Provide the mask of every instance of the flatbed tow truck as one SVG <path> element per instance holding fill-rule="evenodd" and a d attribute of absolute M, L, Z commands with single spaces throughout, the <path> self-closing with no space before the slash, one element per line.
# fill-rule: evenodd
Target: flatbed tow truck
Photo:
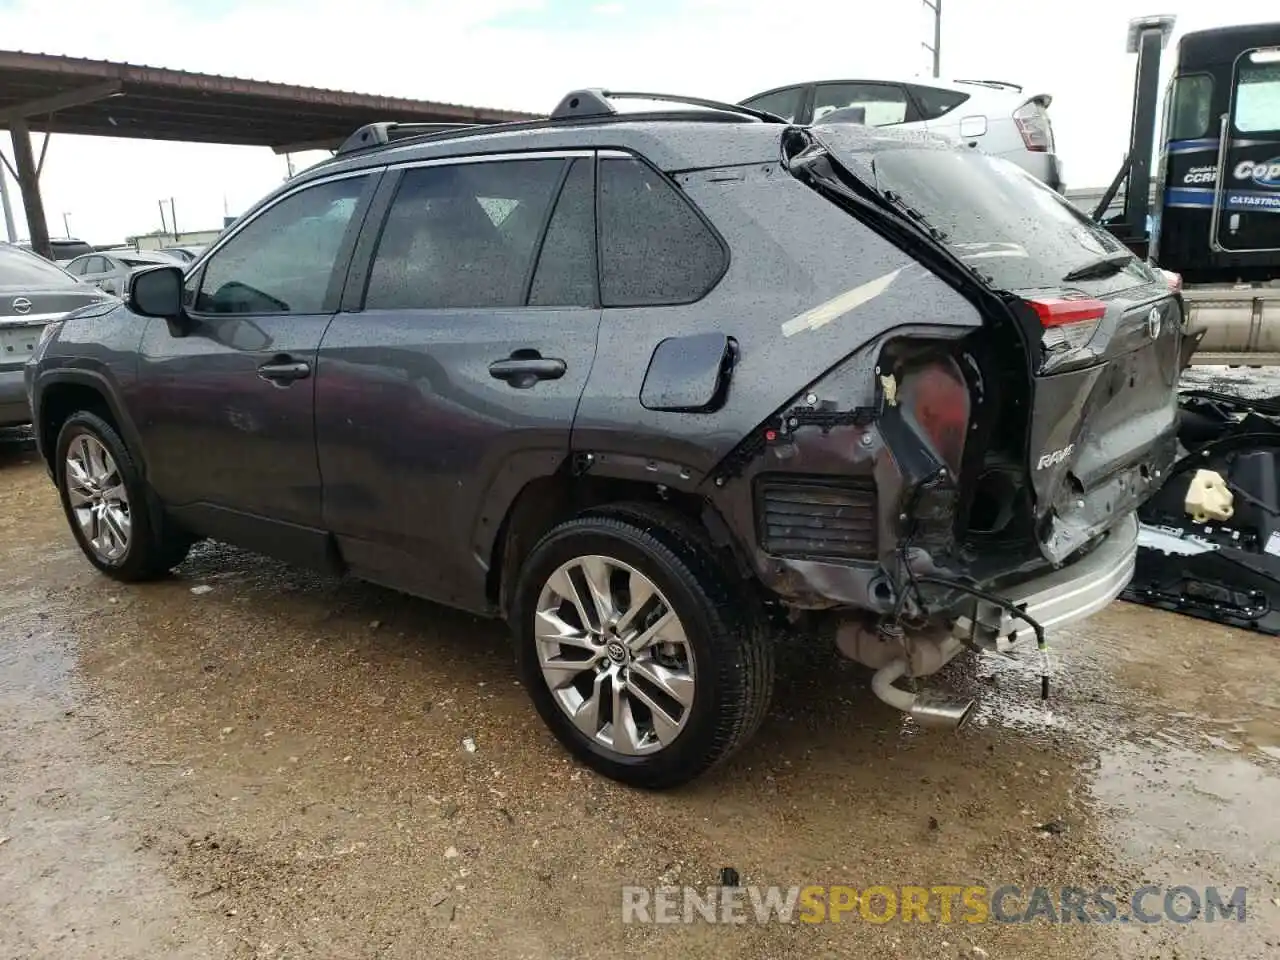
<path fill-rule="evenodd" d="M 1174 26 L 1173 16 L 1142 17 L 1129 23 L 1128 50 L 1138 56 L 1129 151 L 1124 164 L 1092 214 L 1126 246 L 1166 272 L 1182 293 L 1185 321 L 1182 367 L 1217 365 L 1280 367 L 1280 22 L 1228 27 L 1187 33 L 1177 43 L 1177 59 L 1165 92 L 1159 154 L 1153 173 L 1161 58 Z M 1185 453 L 1165 478 L 1160 492 L 1141 509 L 1142 532 L 1137 568 L 1125 599 L 1272 635 L 1280 635 L 1280 397 L 1246 398 L 1237 391 L 1196 389 L 1187 383 L 1208 371 L 1182 378 L 1179 439 Z M 1122 185 L 1125 191 L 1120 211 L 1110 215 Z"/>

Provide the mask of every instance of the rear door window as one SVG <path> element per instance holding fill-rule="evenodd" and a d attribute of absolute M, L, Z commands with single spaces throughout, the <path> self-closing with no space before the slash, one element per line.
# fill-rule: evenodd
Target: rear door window
<path fill-rule="evenodd" d="M 615 307 L 691 303 L 701 298 L 717 283 L 727 267 L 727 254 L 720 240 L 680 191 L 660 174 L 639 159 L 610 157 L 600 159 L 599 190 L 601 295 L 604 307 Z"/>
<path fill-rule="evenodd" d="M 542 230 L 567 163 L 562 157 L 421 167 L 406 169 L 387 216 L 372 262 L 364 303 L 366 309 L 428 309 L 515 307 L 523 305 Z"/>
<path fill-rule="evenodd" d="M 869 126 L 886 126 L 919 119 L 903 87 L 899 85 L 867 82 L 842 82 L 817 85 L 814 102 L 813 123 L 819 123 L 824 115 L 847 108 L 862 108 L 865 112 L 865 124 Z"/>
<path fill-rule="evenodd" d="M 801 108 L 805 86 L 798 86 L 765 94 L 742 102 L 743 106 L 770 113 L 789 122 L 794 122 L 798 116 Z"/>
<path fill-rule="evenodd" d="M 532 280 L 528 303 L 532 306 L 569 306 L 592 307 L 598 303 L 595 216 L 594 158 L 575 158 L 562 188 L 538 257 Z"/>

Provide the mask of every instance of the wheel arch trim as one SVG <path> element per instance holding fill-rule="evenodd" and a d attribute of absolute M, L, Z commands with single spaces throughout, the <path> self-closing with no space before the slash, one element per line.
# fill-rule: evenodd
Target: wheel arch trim
<path fill-rule="evenodd" d="M 138 428 L 126 408 L 119 400 L 113 382 L 101 371 L 78 367 L 74 368 L 58 368 L 39 372 L 34 381 L 32 393 L 32 416 L 38 449 L 52 472 L 56 437 L 45 438 L 43 419 L 44 397 L 52 390 L 62 386 L 77 386 L 91 389 L 102 398 L 110 413 L 114 424 L 127 445 L 141 476 L 145 479 L 148 475 L 147 459 Z"/>

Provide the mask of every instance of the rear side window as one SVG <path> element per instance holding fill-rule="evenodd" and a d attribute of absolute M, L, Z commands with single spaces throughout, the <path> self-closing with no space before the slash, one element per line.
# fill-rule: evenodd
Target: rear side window
<path fill-rule="evenodd" d="M 423 309 L 513 307 L 522 305 L 542 229 L 565 167 L 564 159 L 534 159 L 425 167 L 406 170 L 390 208 L 372 262 L 365 300 L 365 309 Z"/>
<path fill-rule="evenodd" d="M 1212 76 L 1204 75 L 1187 75 L 1176 78 L 1173 85 L 1171 123 L 1168 139 L 1176 141 L 1201 138 L 1208 134 L 1211 120 L 1213 91 L 1214 87 Z"/>
<path fill-rule="evenodd" d="M 599 214 L 601 293 L 603 305 L 609 307 L 691 303 L 703 297 L 720 278 L 727 267 L 727 254 L 716 235 L 672 184 L 641 161 L 628 158 L 607 158 L 600 160 Z"/>
<path fill-rule="evenodd" d="M 927 121 L 939 119 L 971 98 L 967 93 L 929 87 L 917 86 L 912 88 L 912 92 L 921 110 L 921 119 Z"/>
<path fill-rule="evenodd" d="M 795 87 L 777 91 L 753 98 L 742 102 L 743 106 L 773 114 L 788 122 L 794 122 L 800 111 L 804 87 Z"/>
<path fill-rule="evenodd" d="M 883 126 L 901 123 L 908 119 L 909 102 L 904 88 L 896 85 L 861 82 L 821 84 L 817 87 L 814 104 L 813 123 L 819 123 L 826 114 L 847 108 L 862 108 L 865 112 L 865 124 L 869 126 Z"/>
<path fill-rule="evenodd" d="M 557 202 L 537 262 L 530 291 L 529 302 L 530 306 L 595 306 L 597 302 L 596 284 L 597 268 L 595 239 L 594 184 L 594 161 L 590 158 L 579 158 L 574 160 Z"/>

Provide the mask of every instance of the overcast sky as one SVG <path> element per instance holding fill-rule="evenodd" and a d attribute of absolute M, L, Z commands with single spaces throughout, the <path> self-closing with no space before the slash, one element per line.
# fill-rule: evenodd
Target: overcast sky
<path fill-rule="evenodd" d="M 0 47 L 422 99 L 546 112 L 571 88 L 589 86 L 658 90 L 737 100 L 775 85 L 824 77 L 928 76 L 931 61 L 921 42 L 932 38 L 931 12 L 916 0 L 510 0 L 160 0 L 119 4 L 73 0 L 0 0 Z M 996 78 L 1054 96 L 1051 114 L 1069 186 L 1102 186 L 1112 178 L 1127 147 L 1134 61 L 1124 50 L 1128 18 L 1153 13 L 1175 13 L 1178 32 L 1266 19 L 1265 5 L 1188 0 L 1078 0 L 1066 4 L 1005 0 L 943 0 L 943 77 Z M 235 216 L 285 177 L 285 160 L 266 149 L 54 136 L 41 180 L 51 235 L 62 236 L 65 211 L 72 235 L 100 244 L 160 227 L 158 199 L 174 197 L 182 229 L 218 228 L 225 208 Z M 12 159 L 9 137 L 0 135 L 0 148 Z M 325 155 L 297 157 L 304 164 Z M 19 232 L 26 234 L 19 204 Z"/>

